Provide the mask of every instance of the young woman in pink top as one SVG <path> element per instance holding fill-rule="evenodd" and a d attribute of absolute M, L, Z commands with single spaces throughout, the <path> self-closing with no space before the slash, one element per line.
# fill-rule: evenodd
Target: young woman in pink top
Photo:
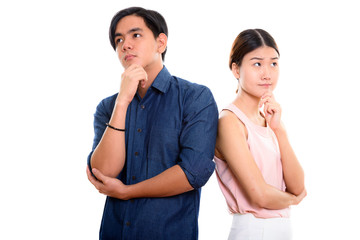
<path fill-rule="evenodd" d="M 230 212 L 234 214 L 229 239 L 291 239 L 291 227 L 289 219 L 289 206 L 299 204 L 306 195 L 304 184 L 304 173 L 290 144 L 285 128 L 281 121 L 282 110 L 279 104 L 275 99 L 273 92 L 277 84 L 279 75 L 279 53 L 277 45 L 269 33 L 260 29 L 250 29 L 242 32 L 238 35 L 233 44 L 230 56 L 229 66 L 238 82 L 237 94 L 235 100 L 221 112 L 218 127 L 218 133 L 215 153 L 216 171 L 220 187 L 226 199 Z"/>

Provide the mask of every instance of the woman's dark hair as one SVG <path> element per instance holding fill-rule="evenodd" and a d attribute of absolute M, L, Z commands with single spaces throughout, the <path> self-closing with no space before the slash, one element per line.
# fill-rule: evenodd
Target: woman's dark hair
<path fill-rule="evenodd" d="M 240 66 L 245 55 L 250 52 L 260 47 L 265 46 L 271 47 L 275 49 L 280 57 L 280 54 L 276 42 L 270 34 L 264 30 L 260 29 L 249 29 L 241 32 L 236 38 L 232 46 L 229 61 L 229 65 L 230 71 L 232 68 L 232 63 L 236 63 L 239 67 Z"/>
<path fill-rule="evenodd" d="M 148 10 L 140 7 L 131 7 L 118 11 L 120 12 L 116 13 L 112 19 L 109 30 L 109 34 L 110 42 L 114 50 L 116 49 L 115 37 L 115 33 L 116 27 L 119 21 L 123 18 L 130 15 L 134 15 L 143 18 L 144 21 L 146 25 L 152 32 L 154 36 L 154 39 L 158 37 L 160 33 L 164 33 L 167 37 L 168 35 L 168 30 L 166 22 L 162 15 L 157 12 L 152 10 Z M 162 60 L 164 61 L 167 48 L 166 48 L 164 52 L 162 54 Z"/>

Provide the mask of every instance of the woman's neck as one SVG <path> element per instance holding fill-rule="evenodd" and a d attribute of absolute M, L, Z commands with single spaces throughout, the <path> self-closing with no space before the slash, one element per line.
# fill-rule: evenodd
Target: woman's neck
<path fill-rule="evenodd" d="M 252 121 L 256 124 L 262 126 L 266 126 L 265 118 L 261 115 L 259 107 L 260 98 L 254 96 L 247 93 L 243 91 L 239 91 L 239 92 L 233 103 L 235 105 Z"/>

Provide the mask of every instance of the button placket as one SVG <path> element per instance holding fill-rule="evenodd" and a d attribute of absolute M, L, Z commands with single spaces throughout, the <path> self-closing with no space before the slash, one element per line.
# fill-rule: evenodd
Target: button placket
<path fill-rule="evenodd" d="M 131 169 L 128 176 L 128 181 L 132 184 L 137 183 L 142 177 L 141 169 L 143 169 L 142 165 L 143 165 L 142 159 L 144 152 L 144 127 L 147 123 L 144 121 L 147 117 L 147 112 L 145 108 L 145 105 L 140 102 L 139 103 L 135 114 L 136 118 L 132 129 L 134 138 L 133 142 L 136 143 L 132 146 L 134 147 L 132 151 L 133 153 L 133 158 L 134 160 L 131 165 Z"/>
<path fill-rule="evenodd" d="M 141 125 L 142 125 L 140 120 L 138 122 L 138 120 L 135 122 L 139 123 L 137 122 L 141 123 L 136 125 L 140 125 L 140 126 L 136 128 L 137 133 L 141 134 L 143 131 L 143 129 Z M 138 119 L 141 119 L 142 119 L 142 118 L 145 113 L 146 112 L 141 111 L 137 113 L 140 115 L 138 115 Z M 141 104 L 139 105 L 141 110 L 144 110 L 145 109 L 145 105 Z M 137 156 L 141 155 L 140 154 L 139 151 L 135 151 L 134 155 Z M 135 137 L 137 138 L 141 138 L 143 136 L 141 135 L 139 136 Z"/>

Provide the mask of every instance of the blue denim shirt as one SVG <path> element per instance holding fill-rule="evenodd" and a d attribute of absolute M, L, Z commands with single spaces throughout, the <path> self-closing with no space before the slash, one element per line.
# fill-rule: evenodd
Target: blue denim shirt
<path fill-rule="evenodd" d="M 198 238 L 198 218 L 201 188 L 208 180 L 213 172 L 215 167 L 213 160 L 217 129 L 218 113 L 217 106 L 212 94 L 208 88 L 170 75 L 164 66 L 142 100 L 137 93 L 127 109 L 125 138 L 126 150 L 126 160 L 124 168 L 118 177 L 123 183 L 128 185 L 137 183 L 153 177 L 167 169 L 177 164 L 182 168 L 194 190 L 173 197 L 131 199 L 126 201 L 107 197 L 100 230 L 100 239 L 140 239 L 189 240 Z M 96 110 L 94 117 L 95 136 L 93 146 L 93 151 L 101 139 L 107 123 L 110 119 L 117 95 L 116 94 L 101 101 Z M 88 158 L 88 163 L 90 167 L 91 152 Z"/>

